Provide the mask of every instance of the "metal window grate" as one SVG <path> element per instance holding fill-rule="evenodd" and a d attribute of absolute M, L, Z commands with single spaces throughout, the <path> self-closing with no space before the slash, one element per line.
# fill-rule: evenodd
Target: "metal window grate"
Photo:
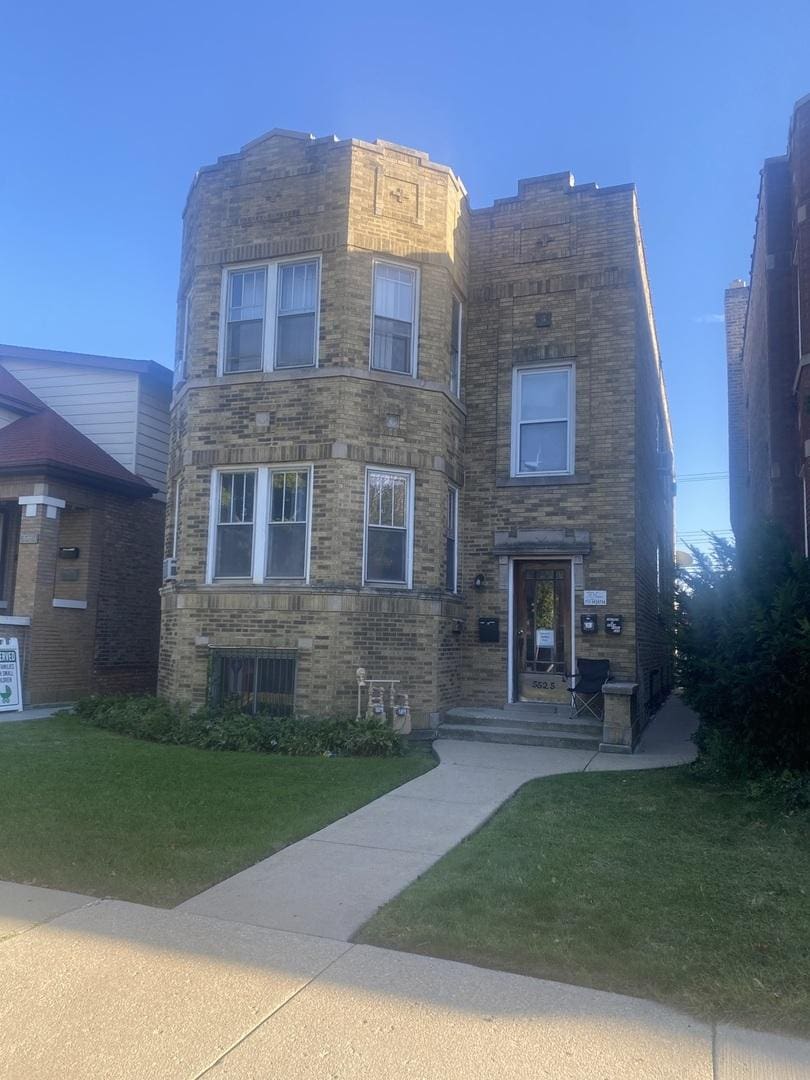
<path fill-rule="evenodd" d="M 209 699 L 212 706 L 237 703 L 244 712 L 252 715 L 291 716 L 294 710 L 297 653 L 293 650 L 269 649 L 248 649 L 236 648 L 214 648 L 211 655 Z"/>

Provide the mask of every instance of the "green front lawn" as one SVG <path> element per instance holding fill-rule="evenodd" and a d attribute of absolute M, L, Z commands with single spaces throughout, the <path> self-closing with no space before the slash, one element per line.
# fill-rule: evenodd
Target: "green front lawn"
<path fill-rule="evenodd" d="M 0 879 L 170 907 L 320 828 L 432 767 L 434 758 L 425 750 L 397 758 L 328 758 L 267 756 L 253 753 L 217 752 L 143 742 L 85 726 L 72 717 L 0 724 Z"/>
<path fill-rule="evenodd" d="M 662 1001 L 708 1019 L 728 1019 L 766 1029 L 810 1034 L 810 815 L 788 817 L 775 808 L 694 778 L 687 767 L 647 772 L 564 775 L 530 782 L 476 834 L 457 847 L 369 922 L 356 938 L 371 944 L 439 956 Z"/>

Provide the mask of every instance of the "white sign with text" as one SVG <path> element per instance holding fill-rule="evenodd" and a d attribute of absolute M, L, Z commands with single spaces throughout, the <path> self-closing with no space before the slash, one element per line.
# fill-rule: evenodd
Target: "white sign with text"
<path fill-rule="evenodd" d="M 0 712 L 7 711 L 22 711 L 22 703 L 19 652 L 18 640 L 14 638 L 0 638 Z"/>
<path fill-rule="evenodd" d="M 585 590 L 583 602 L 585 606 L 606 606 L 607 602 L 607 592 L 604 590 Z"/>

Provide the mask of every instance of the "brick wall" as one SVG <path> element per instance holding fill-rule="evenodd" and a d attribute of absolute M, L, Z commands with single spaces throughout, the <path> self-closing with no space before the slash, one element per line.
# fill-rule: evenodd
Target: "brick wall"
<path fill-rule="evenodd" d="M 160 556 L 163 541 L 165 508 L 159 500 L 135 499 L 96 487 L 54 480 L 43 476 L 0 479 L 0 500 L 15 501 L 21 495 L 38 494 L 65 501 L 66 506 L 49 517 L 45 506 L 36 506 L 36 515 L 20 517 L 19 541 L 11 555 L 15 584 L 11 610 L 3 613 L 31 618 L 30 626 L 25 630 L 26 648 L 23 691 L 31 704 L 65 702 L 96 692 L 153 692 L 156 684 L 159 617 Z M 59 548 L 79 548 L 78 559 L 59 558 Z M 54 600 L 87 604 L 83 607 L 54 606 Z"/>
<path fill-rule="evenodd" d="M 469 216 L 464 189 L 452 172 L 419 152 L 381 142 L 314 140 L 277 132 L 199 172 L 185 211 L 179 311 L 191 293 L 186 373 L 173 401 L 170 480 L 180 491 L 177 537 L 177 578 L 162 589 L 161 693 L 198 703 L 206 699 L 210 649 L 237 645 L 297 650 L 297 708 L 304 712 L 354 709 L 358 665 L 372 677 L 402 678 L 419 725 L 458 702 L 502 704 L 507 694 L 508 559 L 496 551 L 496 534 L 547 529 L 588 535 L 577 547 L 577 622 L 583 587 L 608 589 L 610 610 L 625 617 L 622 637 L 580 640 L 581 654 L 610 655 L 618 674 L 634 680 L 638 673 L 636 564 L 637 470 L 650 451 L 637 449 L 638 410 L 664 400 L 644 286 L 633 188 L 573 187 L 567 174 L 521 182 L 518 196 Z M 310 582 L 307 586 L 205 584 L 212 469 L 297 463 L 312 465 L 313 485 Z M 217 376 L 223 270 L 229 265 L 313 253 L 322 258 L 318 368 Z M 576 367 L 576 476 L 527 484 L 510 479 L 511 386 L 515 364 L 563 361 Z M 377 589 L 362 585 L 364 477 L 367 465 L 413 469 L 415 479 L 413 590 Z M 372 264 L 377 255 L 403 260 L 420 271 L 417 377 L 369 371 Z M 445 592 L 445 509 L 449 483 L 461 489 L 459 597 Z M 466 314 L 462 401 L 450 394 L 452 296 L 461 298 Z M 476 636 L 478 616 L 500 615 L 503 635 L 499 646 L 482 646 Z M 671 535 L 671 490 L 655 482 L 643 492 L 654 504 Z M 173 551 L 175 528 L 172 497 L 164 550 Z M 538 329 L 537 311 L 550 314 L 550 327 Z M 471 579 L 481 571 L 486 584 L 475 592 Z"/>

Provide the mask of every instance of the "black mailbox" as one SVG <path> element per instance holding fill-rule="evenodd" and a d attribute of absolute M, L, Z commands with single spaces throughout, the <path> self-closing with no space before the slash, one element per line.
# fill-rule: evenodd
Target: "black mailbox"
<path fill-rule="evenodd" d="M 581 632 L 584 634 L 595 634 L 598 630 L 598 618 L 597 614 L 585 613 L 580 615 L 581 627 Z"/>
<path fill-rule="evenodd" d="M 500 641 L 499 626 L 499 618 L 479 618 L 479 642 L 485 642 L 496 643 Z"/>

